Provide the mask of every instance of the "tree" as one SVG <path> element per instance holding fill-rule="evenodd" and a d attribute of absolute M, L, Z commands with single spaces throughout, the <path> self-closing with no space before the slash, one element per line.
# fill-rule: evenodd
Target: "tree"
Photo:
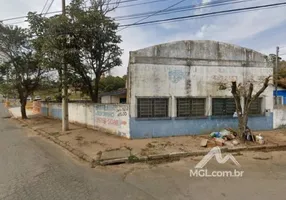
<path fill-rule="evenodd" d="M 279 62 L 278 77 L 278 86 L 280 86 L 284 88 L 286 88 L 286 61 L 283 60 Z"/>
<path fill-rule="evenodd" d="M 42 57 L 40 53 L 41 45 L 33 43 L 33 34 L 30 30 L 17 27 L 2 25 L 4 24 L 0 24 L 0 51 L 7 58 L 1 66 L 1 72 L 0 76 L 8 77 L 7 83 L 11 88 L 16 90 L 21 104 L 21 113 L 23 119 L 27 119 L 26 110 L 27 97 L 30 95 L 39 87 L 41 79 L 45 76 L 45 69 L 41 61 L 41 57 Z"/>
<path fill-rule="evenodd" d="M 121 41 L 121 37 L 116 32 L 118 28 L 118 24 L 111 18 L 106 15 L 110 12 L 115 9 L 115 7 L 111 7 L 107 4 L 111 1 L 93 0 L 89 0 L 90 7 L 86 9 L 85 8 L 86 1 L 82 0 L 73 0 L 67 10 L 67 14 L 69 21 L 68 26 L 73 29 L 68 29 L 70 33 L 68 37 L 72 55 L 68 57 L 73 59 L 69 61 L 76 74 L 77 74 L 81 77 L 82 81 L 86 87 L 87 92 L 93 102 L 98 102 L 99 84 L 103 74 L 113 68 L 122 64 L 120 57 L 122 55 L 122 51 L 118 46 Z M 92 76 L 96 76 L 93 80 Z"/>
<path fill-rule="evenodd" d="M 253 94 L 254 86 L 252 82 L 247 85 L 244 86 L 240 84 L 238 86 L 236 82 L 237 81 L 233 81 L 231 91 L 235 101 L 236 106 L 236 110 L 238 118 L 239 135 L 241 138 L 245 138 L 245 132 L 247 128 L 248 121 L 248 117 L 250 106 L 252 103 L 254 101 L 263 93 L 268 86 L 270 80 L 270 76 L 266 78 L 265 79 L 263 85 L 255 94 Z M 242 100 L 244 101 L 244 105 L 242 105 Z"/>
<path fill-rule="evenodd" d="M 122 62 L 120 58 L 123 51 L 118 46 L 121 41 L 121 37 L 116 32 L 118 28 L 118 24 L 114 20 L 106 15 L 118 7 L 119 1 L 101 0 L 72 0 L 70 4 L 67 8 L 65 17 L 60 15 L 49 19 L 34 15 L 30 17 L 30 21 L 40 38 L 44 40 L 45 45 L 44 45 L 47 57 L 54 58 L 54 60 L 63 62 L 69 65 L 68 70 L 71 75 L 76 75 L 72 78 L 77 80 L 77 87 L 82 85 L 82 92 L 89 95 L 93 102 L 98 102 L 99 85 L 101 77 L 104 73 L 109 71 L 116 66 L 120 66 Z M 59 70 L 59 77 L 61 77 L 61 70 Z M 58 55 L 61 59 L 55 59 Z M 87 8 L 87 4 L 91 5 Z"/>
<path fill-rule="evenodd" d="M 65 61 L 65 52 L 68 47 L 65 38 L 63 34 L 62 34 L 65 29 L 67 21 L 62 15 L 56 15 L 52 17 L 48 18 L 42 16 L 29 11 L 27 21 L 29 22 L 31 31 L 35 34 L 34 43 L 42 46 L 41 53 L 42 51 L 42 59 L 46 66 L 50 72 L 57 72 L 57 77 L 58 81 L 56 81 L 54 87 L 56 86 L 58 88 L 57 92 L 55 96 L 58 101 L 61 101 L 62 97 L 62 67 Z M 73 74 L 69 73 L 68 78 L 68 82 L 70 83 L 72 79 Z"/>
<path fill-rule="evenodd" d="M 106 77 L 101 79 L 100 81 L 99 88 L 101 92 L 108 92 L 120 89 L 121 88 L 125 88 L 125 82 L 124 78 L 122 78 L 118 76 L 116 77 L 112 76 L 108 76 Z"/>

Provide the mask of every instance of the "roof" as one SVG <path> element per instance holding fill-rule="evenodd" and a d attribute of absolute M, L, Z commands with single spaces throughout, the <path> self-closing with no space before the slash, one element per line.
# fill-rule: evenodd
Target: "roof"
<path fill-rule="evenodd" d="M 224 60 L 245 60 L 255 62 L 265 62 L 267 57 L 267 56 L 254 50 L 227 43 L 217 41 L 207 40 L 183 40 L 181 41 L 177 41 L 168 43 L 160 44 L 137 50 L 138 51 L 132 51 L 131 54 L 136 57 L 150 57 L 173 58 L 178 58 L 201 59 Z"/>
<path fill-rule="evenodd" d="M 103 93 L 99 94 L 100 97 L 105 96 L 113 96 L 126 95 L 127 93 L 127 89 L 126 88 L 123 88 L 113 91 Z"/>

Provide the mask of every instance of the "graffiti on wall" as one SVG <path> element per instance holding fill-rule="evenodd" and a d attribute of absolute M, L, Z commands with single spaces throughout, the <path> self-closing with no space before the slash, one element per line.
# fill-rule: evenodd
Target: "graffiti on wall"
<path fill-rule="evenodd" d="M 128 116 L 128 106 L 124 106 L 108 105 L 96 105 L 95 108 L 95 116 L 96 122 L 101 124 L 115 127 L 122 128 L 127 126 L 128 125 L 127 121 L 123 118 Z"/>
<path fill-rule="evenodd" d="M 118 117 L 127 116 L 128 112 L 128 107 L 124 107 L 126 106 L 122 107 L 117 107 L 116 111 L 117 113 L 117 115 Z"/>
<path fill-rule="evenodd" d="M 107 118 L 97 118 L 97 122 L 100 123 L 108 125 L 116 126 L 120 127 L 124 125 L 127 125 L 127 122 L 123 120 L 119 120 Z"/>

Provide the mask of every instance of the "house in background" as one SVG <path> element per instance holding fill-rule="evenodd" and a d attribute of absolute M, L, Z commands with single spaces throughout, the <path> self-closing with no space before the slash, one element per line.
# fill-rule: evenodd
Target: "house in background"
<path fill-rule="evenodd" d="M 100 96 L 101 103 L 106 104 L 124 104 L 126 103 L 126 99 L 127 89 L 125 88 L 121 88 L 123 89 L 117 89 L 119 90 L 103 93 L 102 93 L 98 96 Z"/>
<path fill-rule="evenodd" d="M 250 81 L 254 83 L 254 92 L 257 92 L 263 84 L 265 78 L 273 74 L 273 68 L 272 63 L 268 62 L 267 56 L 253 50 L 233 45 L 215 41 L 201 40 L 203 41 L 181 41 L 157 45 L 136 51 L 130 53 L 130 57 L 128 69 L 128 80 L 127 101 L 130 105 L 129 115 L 130 117 L 130 134 L 131 138 L 161 137 L 167 136 L 188 135 L 206 133 L 228 127 L 237 128 L 238 120 L 233 117 L 236 107 L 231 91 L 231 82 L 235 80 L 239 83 L 243 84 Z M 257 101 L 252 104 L 250 109 L 249 128 L 256 130 L 269 130 L 273 128 L 273 87 L 269 86 L 260 97 Z"/>
<path fill-rule="evenodd" d="M 286 89 L 283 87 L 278 87 L 277 92 L 278 105 L 286 105 Z M 275 102 L 276 91 L 274 89 L 273 93 L 274 99 Z"/>

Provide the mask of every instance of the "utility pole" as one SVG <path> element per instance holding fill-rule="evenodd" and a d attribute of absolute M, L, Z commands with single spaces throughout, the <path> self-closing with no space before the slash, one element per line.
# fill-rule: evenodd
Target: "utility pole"
<path fill-rule="evenodd" d="M 275 105 L 278 105 L 278 97 L 277 93 L 278 95 L 277 89 L 278 91 L 278 75 L 279 59 L 279 48 L 277 45 L 276 50 L 276 58 L 275 73 Z"/>
<path fill-rule="evenodd" d="M 62 79 L 62 131 L 66 131 L 69 129 L 69 125 L 68 107 L 68 95 L 67 78 L 67 64 L 65 60 L 65 58 L 63 58 L 63 62 Z M 65 16 L 66 16 L 66 9 L 65 0 L 62 0 L 62 15 Z"/>

